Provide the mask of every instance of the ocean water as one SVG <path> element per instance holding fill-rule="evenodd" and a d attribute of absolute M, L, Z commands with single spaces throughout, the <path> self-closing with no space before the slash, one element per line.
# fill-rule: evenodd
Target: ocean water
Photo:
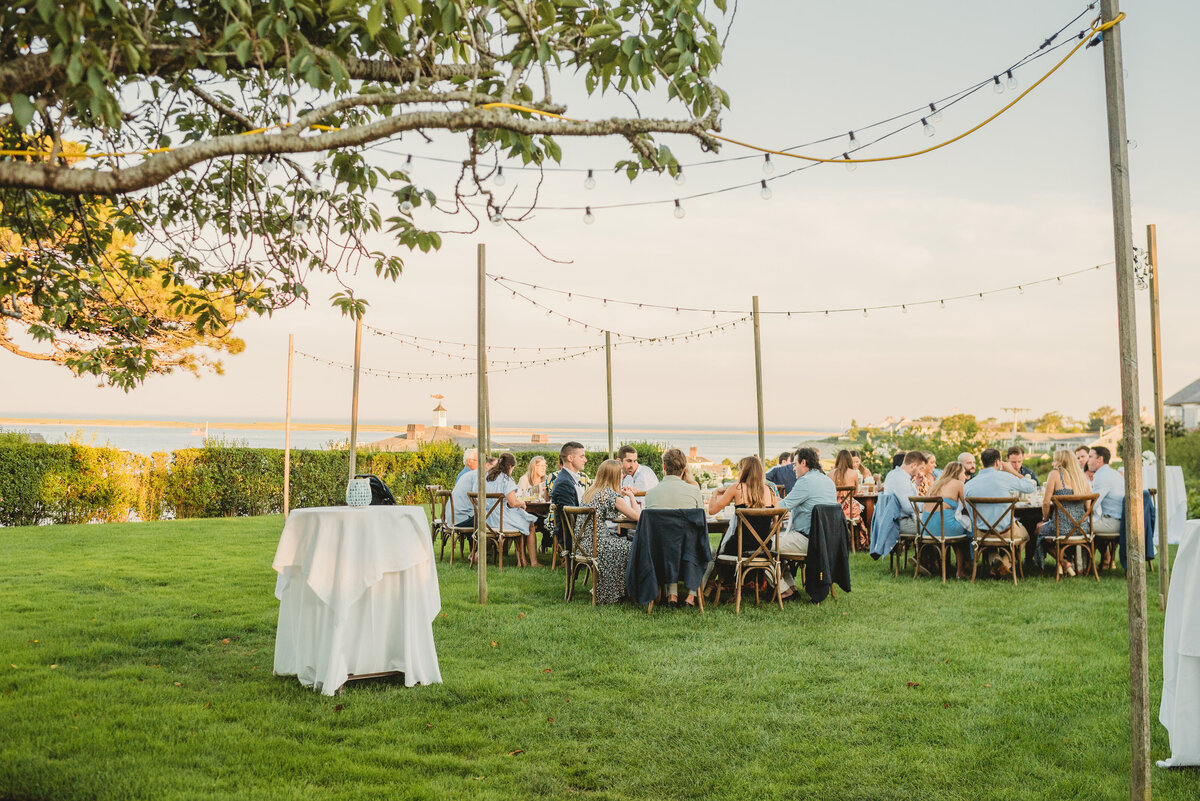
<path fill-rule="evenodd" d="M 168 421 L 139 421 L 139 425 L 99 425 L 84 421 L 72 422 L 56 420 L 54 424 L 33 422 L 30 414 L 30 422 L 5 422 L 2 429 L 40 433 L 49 443 L 64 443 L 71 437 L 86 444 L 108 445 L 132 452 L 144 454 L 201 446 L 204 441 L 205 422 L 190 426 L 167 425 Z M 699 455 L 717 463 L 725 459 L 735 460 L 758 451 L 756 431 L 694 427 L 635 426 L 615 428 L 614 441 L 653 441 L 687 450 L 696 446 Z M 546 426 L 497 423 L 493 440 L 499 443 L 529 442 L 531 432 L 545 433 L 552 445 L 571 440 L 579 441 L 590 450 L 606 450 L 607 432 L 603 425 L 587 424 Z M 284 444 L 282 425 L 276 429 L 231 427 L 227 424 L 252 424 L 254 419 L 209 420 L 206 433 L 210 439 L 249 447 L 282 448 Z M 295 421 L 306 426 L 315 426 L 312 430 L 291 430 L 291 446 L 297 449 L 325 449 L 349 439 L 348 426 L 333 424 L 328 421 Z M 822 438 L 833 431 L 786 430 L 766 433 L 766 454 L 769 460 L 803 441 Z M 359 443 L 368 443 L 394 436 L 393 432 L 364 430 L 362 426 L 389 424 L 381 421 L 360 422 Z M 329 428 L 315 427 L 328 424 Z"/>

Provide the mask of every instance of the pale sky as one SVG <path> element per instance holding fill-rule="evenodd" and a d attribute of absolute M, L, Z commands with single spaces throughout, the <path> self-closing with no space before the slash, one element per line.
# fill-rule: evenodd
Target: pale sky
<path fill-rule="evenodd" d="M 520 229 L 547 254 L 570 264 L 548 262 L 510 230 L 485 223 L 476 235 L 447 237 L 440 253 L 407 255 L 404 276 L 393 285 L 363 273 L 350 281 L 371 303 L 366 323 L 406 333 L 470 342 L 475 336 L 475 245 L 485 242 L 490 271 L 546 286 L 649 303 L 747 309 L 756 293 L 764 310 L 908 303 L 1032 281 L 1114 260 L 1101 47 L 1083 50 L 1012 110 L 976 134 L 929 155 L 891 163 L 820 167 L 771 182 L 773 198 L 764 202 L 756 188 L 685 201 L 686 218 L 672 217 L 671 199 L 765 177 L 758 159 L 688 169 L 685 187 L 653 175 L 631 184 L 610 169 L 626 153 L 620 142 L 562 142 L 565 166 L 596 169 L 598 188 L 587 192 L 580 173 L 549 173 L 540 193 L 545 207 L 666 199 L 667 205 L 596 211 L 596 224 L 585 226 L 580 211 L 541 211 Z M 1114 273 L 1109 267 L 1055 284 L 918 310 L 764 319 L 765 404 L 768 429 L 837 428 L 892 417 L 961 412 L 1003 417 L 1005 405 L 1082 416 L 1101 404 L 1120 405 Z M 952 1 L 816 3 L 741 2 L 717 82 L 732 95 L 722 133 L 777 149 L 841 133 L 843 139 L 803 151 L 828 158 L 845 150 L 845 133 L 953 93 L 1004 69 L 1085 7 L 1079 0 L 1015 0 L 1000 6 Z M 1200 291 L 1196 133 L 1197 3 L 1165 1 L 1123 4 L 1125 59 L 1135 244 L 1144 247 L 1146 223 L 1157 223 L 1161 273 L 1165 390 L 1168 395 L 1200 376 L 1200 359 L 1192 316 Z M 328 306 L 332 281 L 313 280 L 310 305 L 241 324 L 246 353 L 225 359 L 226 375 L 154 377 L 132 393 L 100 388 L 55 367 L 0 353 L 5 378 L 0 414 L 282 418 L 287 337 L 294 332 L 298 349 L 345 363 L 353 358 L 353 324 Z M 755 411 L 752 331 L 742 328 L 669 348 L 620 348 L 614 354 L 617 424 L 754 427 Z M 495 423 L 604 423 L 604 355 L 595 356 L 491 378 L 491 405 Z M 360 406 L 363 419 L 429 423 L 430 393 L 443 393 L 452 423 L 474 422 L 474 377 L 417 384 L 364 376 Z M 496 345 L 577 345 L 603 340 L 548 316 L 491 285 L 489 289 L 489 341 Z M 644 337 L 699 327 L 731 318 L 616 307 L 546 295 L 537 299 L 592 324 Z M 293 416 L 300 420 L 349 418 L 350 374 L 297 359 Z M 908 130 L 861 152 L 871 157 L 921 149 L 972 127 L 1015 96 L 984 91 L 947 111 L 932 139 Z M 388 339 L 366 337 L 362 364 L 387 369 L 460 372 L 472 364 L 418 353 Z M 561 78 L 554 94 L 580 119 L 631 112 L 627 100 L 586 97 Z M 462 137 L 441 136 L 430 146 L 415 138 L 388 147 L 400 153 L 460 158 Z M 1151 401 L 1147 292 L 1138 292 L 1142 404 Z M 416 179 L 441 194 L 449 192 L 455 167 L 417 160 Z M 1023 91 L 1066 53 L 1066 47 L 1015 72 Z M 505 189 L 528 201 L 536 175 L 509 169 Z M 706 159 L 693 141 L 664 139 L 687 164 Z M 643 114 L 660 113 L 663 105 L 639 98 Z M 800 162 L 776 158 L 776 176 Z M 721 157 L 746 154 L 728 145 Z"/>

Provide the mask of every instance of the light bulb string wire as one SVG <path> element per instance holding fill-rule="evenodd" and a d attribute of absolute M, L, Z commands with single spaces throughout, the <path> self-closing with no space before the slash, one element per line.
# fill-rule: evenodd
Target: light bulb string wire
<path fill-rule="evenodd" d="M 1011 101 L 994 113 L 966 131 L 930 147 L 907 153 L 884 156 L 851 159 L 847 158 L 822 158 L 768 147 L 741 140 L 710 133 L 706 135 L 717 140 L 766 154 L 802 160 L 814 163 L 828 163 L 851 164 L 886 162 L 908 159 L 927 154 L 955 143 L 978 131 L 1005 113 L 1027 96 L 1058 70 L 1076 53 L 1087 45 L 1090 37 L 1081 37 L 1074 47 L 1046 73 Z M 503 109 L 563 120 L 569 122 L 582 123 L 586 121 L 511 103 L 495 102 L 482 105 L 478 108 L 493 110 Z M 1091 31 L 1098 34 L 1118 24 L 1126 15 L 1121 11 L 1113 20 L 1099 25 L 1099 18 L 1091 26 Z"/>
<path fill-rule="evenodd" d="M 768 310 L 759 310 L 760 315 L 785 316 L 822 315 L 913 308 L 960 300 L 978 298 L 1040 285 L 1094 272 L 1115 263 L 1110 261 L 1080 269 L 997 288 L 978 290 L 961 294 L 907 302 L 842 307 Z M 547 306 L 514 289 L 519 286 L 533 291 L 544 292 L 603 303 L 647 309 L 719 315 L 753 315 L 749 311 L 742 309 L 718 308 L 706 308 L 619 299 L 568 291 L 488 273 L 487 277 L 500 286 L 540 308 L 550 310 Z"/>
<path fill-rule="evenodd" d="M 404 346 L 412 348 L 417 351 L 464 361 L 474 361 L 476 357 L 439 349 L 413 341 L 404 335 L 393 332 L 372 328 L 370 332 L 375 335 L 392 339 Z M 581 355 L 603 348 L 602 344 L 566 348 L 546 348 L 550 351 L 558 352 L 575 351 L 568 355 L 575 356 Z M 523 364 L 531 360 L 525 359 L 507 359 L 489 355 L 489 360 L 494 363 L 509 364 Z M 497 348 L 492 346 L 487 348 L 487 352 L 501 352 L 506 349 Z M 466 343 L 462 343 L 463 348 L 467 347 Z"/>
<path fill-rule="evenodd" d="M 456 341 L 447 339 L 406 333 L 374 326 L 364 323 L 363 328 L 373 334 L 395 339 L 402 342 L 408 340 L 420 343 L 424 342 L 446 347 L 476 348 L 476 344 Z M 541 345 L 488 345 L 485 350 L 489 353 L 496 353 L 525 351 L 548 352 L 565 352 L 590 349 L 593 345 L 547 346 Z"/>

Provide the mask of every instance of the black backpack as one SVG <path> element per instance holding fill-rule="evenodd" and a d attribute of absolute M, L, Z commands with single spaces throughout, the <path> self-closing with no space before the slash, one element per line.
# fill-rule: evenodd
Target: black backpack
<path fill-rule="evenodd" d="M 389 487 L 377 476 L 370 474 L 357 474 L 354 478 L 361 479 L 369 479 L 372 496 L 371 505 L 397 505 L 393 494 Z"/>

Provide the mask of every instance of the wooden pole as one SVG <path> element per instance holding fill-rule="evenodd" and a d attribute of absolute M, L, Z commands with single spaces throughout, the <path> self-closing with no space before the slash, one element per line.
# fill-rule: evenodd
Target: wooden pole
<path fill-rule="evenodd" d="M 1159 577 L 1159 609 L 1166 609 L 1169 586 L 1170 561 L 1167 538 L 1168 506 L 1166 499 L 1166 481 L 1165 430 L 1162 385 L 1162 353 L 1159 300 L 1159 286 L 1156 235 L 1156 226 L 1151 224 L 1147 226 L 1147 246 L 1150 264 L 1150 323 L 1152 343 L 1156 473 Z"/>
<path fill-rule="evenodd" d="M 485 605 L 488 600 L 486 530 L 486 484 L 485 475 L 487 458 L 490 452 L 489 436 L 485 309 L 486 296 L 485 245 L 480 242 L 477 247 L 477 409 L 478 426 L 477 459 L 478 482 L 475 521 L 478 602 Z"/>
<path fill-rule="evenodd" d="M 614 436 L 613 413 L 612 366 L 611 332 L 605 331 L 606 376 L 607 394 L 607 420 L 608 442 L 608 459 L 614 458 Z"/>
<path fill-rule="evenodd" d="M 353 479 L 356 474 L 356 461 L 358 422 L 358 409 L 362 330 L 362 317 L 356 317 L 355 342 L 353 380 L 351 422 L 349 449 L 349 478 Z"/>
<path fill-rule="evenodd" d="M 765 435 L 763 385 L 761 343 L 759 304 L 758 296 L 754 295 L 752 299 L 756 386 L 757 402 L 758 455 L 765 466 Z"/>
<path fill-rule="evenodd" d="M 292 398 L 293 363 L 294 345 L 294 334 L 289 334 L 285 414 L 285 430 L 283 481 L 283 513 L 286 518 L 290 511 L 290 433 Z"/>
<path fill-rule="evenodd" d="M 1119 349 L 1121 373 L 1123 434 L 1122 449 L 1126 495 L 1125 499 L 1131 712 L 1131 774 L 1130 797 L 1132 801 L 1150 801 L 1148 652 L 1141 466 L 1141 444 L 1132 225 L 1120 26 L 1115 25 L 1102 34 L 1105 78 L 1116 272 Z M 1119 13 L 1117 0 L 1101 0 L 1101 21 L 1107 22 L 1115 19 Z"/>

